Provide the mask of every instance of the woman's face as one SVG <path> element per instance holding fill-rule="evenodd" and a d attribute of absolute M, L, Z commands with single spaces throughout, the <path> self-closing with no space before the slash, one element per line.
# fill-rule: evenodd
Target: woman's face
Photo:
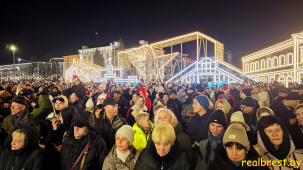
<path fill-rule="evenodd" d="M 126 137 L 125 135 L 121 134 L 117 134 L 116 137 L 116 145 L 118 150 L 123 153 L 127 152 L 130 145 L 130 143 Z"/>
<path fill-rule="evenodd" d="M 132 99 L 133 101 L 137 101 L 138 97 L 137 94 L 133 94 Z"/>
<path fill-rule="evenodd" d="M 143 97 L 142 99 L 141 97 L 137 99 L 136 103 L 138 107 L 140 107 L 144 106 L 145 103 Z"/>
<path fill-rule="evenodd" d="M 158 116 L 157 124 L 158 123 L 167 123 L 171 124 L 172 122 L 172 118 L 169 114 L 164 111 L 160 111 L 157 116 Z"/>
<path fill-rule="evenodd" d="M 223 103 L 217 103 L 216 108 L 216 110 L 222 110 L 225 114 L 225 109 Z"/>
<path fill-rule="evenodd" d="M 264 129 L 264 130 L 266 134 L 269 138 L 272 144 L 276 147 L 278 147 L 283 141 L 283 131 L 280 125 L 276 124 L 273 125 L 268 127 Z"/>
<path fill-rule="evenodd" d="M 210 123 L 209 125 L 209 129 L 213 137 L 219 136 L 224 130 L 224 128 L 221 124 L 215 123 Z"/>
<path fill-rule="evenodd" d="M 97 109 L 95 112 L 96 119 L 97 118 L 101 117 L 100 116 L 100 112 L 103 110 L 101 109 Z"/>
<path fill-rule="evenodd" d="M 297 109 L 296 113 L 296 117 L 298 121 L 298 122 L 302 127 L 303 125 L 303 108 L 298 108 L 300 109 Z"/>
<path fill-rule="evenodd" d="M 241 161 L 245 159 L 246 155 L 246 150 L 243 148 L 241 149 L 236 146 L 236 144 L 234 144 L 234 145 L 230 147 L 226 147 L 226 151 L 228 156 L 231 161 Z"/>
<path fill-rule="evenodd" d="M 168 154 L 169 153 L 171 148 L 173 144 L 171 143 L 167 144 L 161 141 L 160 141 L 156 143 L 155 144 L 155 145 L 157 152 L 160 157 L 162 157 Z"/>
<path fill-rule="evenodd" d="M 17 150 L 21 148 L 22 148 L 22 147 L 24 143 L 20 138 L 15 135 L 13 135 L 12 138 L 11 146 L 11 150 Z"/>

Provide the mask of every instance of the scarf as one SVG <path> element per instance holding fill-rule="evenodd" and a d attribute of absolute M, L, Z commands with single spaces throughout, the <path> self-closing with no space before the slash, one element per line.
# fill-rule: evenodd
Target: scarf
<path fill-rule="evenodd" d="M 130 151 L 129 150 L 123 154 L 124 153 L 120 152 L 116 147 L 117 158 L 118 158 L 124 163 L 125 163 L 129 155 L 130 155 Z"/>
<path fill-rule="evenodd" d="M 213 137 L 209 129 L 208 131 L 208 135 L 209 139 L 208 137 L 209 142 L 207 143 L 206 148 L 207 151 L 205 159 L 205 163 L 208 164 L 209 159 L 209 157 L 212 162 L 214 159 L 214 151 L 217 147 L 217 144 L 222 143 L 222 139 L 224 135 L 225 131 L 223 132 L 219 135 L 215 137 Z"/>
<path fill-rule="evenodd" d="M 14 125 L 14 126 L 18 125 L 19 121 L 23 118 L 24 118 L 27 113 L 27 111 L 25 111 L 19 116 L 17 116 L 13 115 Z"/>
<path fill-rule="evenodd" d="M 222 99 L 228 100 L 230 96 L 231 95 L 227 95 L 221 94 Z"/>

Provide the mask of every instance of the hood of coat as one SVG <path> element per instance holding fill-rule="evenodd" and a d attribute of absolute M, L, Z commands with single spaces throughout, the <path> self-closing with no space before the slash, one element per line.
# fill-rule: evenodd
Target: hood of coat
<path fill-rule="evenodd" d="M 22 129 L 24 131 L 25 135 L 24 143 L 22 147 L 22 150 L 26 153 L 27 153 L 31 152 L 34 148 L 38 147 L 39 142 L 40 138 L 40 133 L 35 127 L 27 125 L 21 125 L 23 124 L 16 126 L 13 131 L 13 132 L 19 129 Z M 10 151 L 11 147 L 12 137 L 12 132 L 11 134 L 9 134 L 9 135 L 5 141 L 4 146 L 9 148 Z"/>
<path fill-rule="evenodd" d="M 40 95 L 38 102 L 40 108 L 42 108 L 51 107 L 52 105 L 52 103 L 49 98 L 49 95 Z"/>
<path fill-rule="evenodd" d="M 138 91 L 138 93 L 141 91 L 146 99 L 147 95 L 147 90 L 144 88 L 140 88 Z"/>

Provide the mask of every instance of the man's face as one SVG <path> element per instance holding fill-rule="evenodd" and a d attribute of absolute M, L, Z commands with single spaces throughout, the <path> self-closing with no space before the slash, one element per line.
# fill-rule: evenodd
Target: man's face
<path fill-rule="evenodd" d="M 114 93 L 114 98 L 115 100 L 119 100 L 121 95 L 118 93 Z"/>
<path fill-rule="evenodd" d="M 213 137 L 219 136 L 224 130 L 224 128 L 221 124 L 215 123 L 210 123 L 209 125 L 209 129 Z"/>
<path fill-rule="evenodd" d="M 73 93 L 70 97 L 70 101 L 71 103 L 75 103 L 78 99 L 78 97 L 74 94 Z"/>
<path fill-rule="evenodd" d="M 172 93 L 170 96 L 171 99 L 176 99 L 177 97 L 175 93 Z"/>
<path fill-rule="evenodd" d="M 193 112 L 197 113 L 198 112 L 202 110 L 203 110 L 203 108 L 196 99 L 193 99 L 193 103 L 192 108 L 193 106 Z"/>
<path fill-rule="evenodd" d="M 260 92 L 260 89 L 257 87 L 255 87 L 253 91 L 256 95 L 257 94 Z"/>
<path fill-rule="evenodd" d="M 300 100 L 286 100 L 288 101 L 287 104 L 288 107 L 295 108 L 300 102 Z"/>
<path fill-rule="evenodd" d="M 241 91 L 240 94 L 240 98 L 243 99 L 247 96 Z"/>
<path fill-rule="evenodd" d="M 235 89 L 236 85 L 235 87 L 235 84 L 231 84 L 230 87 L 231 89 Z"/>
<path fill-rule="evenodd" d="M 57 89 L 55 87 L 53 90 L 53 93 L 57 93 Z"/>
<path fill-rule="evenodd" d="M 252 107 L 248 107 L 244 105 L 241 105 L 241 109 L 243 113 L 248 113 L 252 112 L 254 108 Z"/>
<path fill-rule="evenodd" d="M 20 116 L 24 111 L 26 108 L 25 106 L 15 102 L 12 102 L 11 109 L 11 114 L 16 116 Z"/>
<path fill-rule="evenodd" d="M 118 113 L 118 104 L 114 104 L 116 105 L 108 105 L 104 108 L 106 113 L 110 116 L 113 117 L 117 115 Z"/>

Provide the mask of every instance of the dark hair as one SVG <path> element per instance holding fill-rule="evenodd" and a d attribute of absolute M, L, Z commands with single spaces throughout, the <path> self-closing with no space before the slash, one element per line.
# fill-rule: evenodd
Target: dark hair
<path fill-rule="evenodd" d="M 236 145 L 236 148 L 242 150 L 243 149 L 247 150 L 246 149 L 242 144 L 235 142 L 229 142 L 225 144 L 225 147 L 231 147 L 235 145 Z"/>
<path fill-rule="evenodd" d="M 122 92 L 118 91 L 113 92 L 116 93 L 120 95 L 122 94 L 120 93 Z"/>
<path fill-rule="evenodd" d="M 66 130 L 70 130 L 71 121 L 74 115 L 75 115 L 79 112 L 73 107 L 69 106 L 70 107 L 63 108 L 60 112 L 61 115 L 63 120 L 63 125 L 65 129 Z"/>
<path fill-rule="evenodd" d="M 104 109 L 103 104 L 98 104 L 100 105 L 95 106 L 92 112 L 94 116 L 95 119 L 97 119 L 96 115 L 95 117 L 95 112 L 100 109 Z M 100 114 L 101 114 L 101 113 L 100 112 Z"/>
<path fill-rule="evenodd" d="M 194 100 L 196 96 L 200 96 L 199 95 L 198 93 L 194 93 L 192 96 Z"/>
<path fill-rule="evenodd" d="M 204 87 L 201 87 L 203 86 L 199 84 L 198 86 L 197 84 L 196 90 L 197 88 L 197 92 L 204 92 L 205 91 Z"/>
<path fill-rule="evenodd" d="M 159 93 L 158 95 L 160 99 L 163 99 L 164 93 L 160 92 Z"/>

